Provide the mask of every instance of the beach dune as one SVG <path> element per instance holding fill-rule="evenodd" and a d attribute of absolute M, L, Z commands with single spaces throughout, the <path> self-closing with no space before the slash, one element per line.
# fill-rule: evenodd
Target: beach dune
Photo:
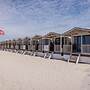
<path fill-rule="evenodd" d="M 59 60 L 52 60 L 46 59 L 39 57 L 30 56 L 22 55 L 14 53 L 2 51 L 0 51 L 0 90 L 90 90 L 90 65 L 86 64 L 81 64 L 69 63 Z"/>

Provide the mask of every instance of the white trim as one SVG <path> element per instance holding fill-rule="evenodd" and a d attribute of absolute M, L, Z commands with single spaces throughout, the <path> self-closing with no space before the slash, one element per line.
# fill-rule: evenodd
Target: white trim
<path fill-rule="evenodd" d="M 81 53 L 83 53 L 83 49 L 82 45 L 83 43 L 82 39 L 83 39 L 81 34 Z"/>

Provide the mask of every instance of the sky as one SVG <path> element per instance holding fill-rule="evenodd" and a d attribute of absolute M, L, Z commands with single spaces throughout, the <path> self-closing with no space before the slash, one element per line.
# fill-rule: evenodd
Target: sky
<path fill-rule="evenodd" d="M 0 0 L 0 28 L 4 30 L 5 31 L 5 35 L 4 36 L 0 36 L 0 40 L 6 40 L 10 39 L 26 37 L 26 36 L 31 37 L 35 35 L 41 34 L 39 35 L 44 35 L 49 32 L 53 32 L 62 33 L 71 29 L 75 27 L 88 28 L 90 28 L 90 0 Z"/>

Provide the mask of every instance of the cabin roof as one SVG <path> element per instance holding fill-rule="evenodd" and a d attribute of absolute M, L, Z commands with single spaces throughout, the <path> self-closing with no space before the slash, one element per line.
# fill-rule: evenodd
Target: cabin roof
<path fill-rule="evenodd" d="M 21 40 L 30 40 L 30 37 L 25 37 Z"/>
<path fill-rule="evenodd" d="M 49 39 L 53 38 L 60 37 L 61 34 L 53 32 L 49 32 L 49 33 L 43 36 L 43 39 Z"/>
<path fill-rule="evenodd" d="M 11 40 L 7 40 L 7 43 L 11 43 Z"/>
<path fill-rule="evenodd" d="M 11 44 L 17 43 L 16 42 L 16 40 L 14 38 L 12 41 L 11 39 Z"/>
<path fill-rule="evenodd" d="M 34 40 L 41 39 L 43 37 L 40 35 L 36 35 L 31 38 Z"/>
<path fill-rule="evenodd" d="M 72 30 L 67 31 L 64 33 L 62 34 L 68 36 L 81 35 L 88 35 L 89 34 L 90 36 L 90 29 L 84 28 L 75 27 L 71 29 Z"/>
<path fill-rule="evenodd" d="M 29 44 L 31 39 L 28 37 L 26 37 L 22 39 L 22 43 L 25 44 Z"/>
<path fill-rule="evenodd" d="M 22 39 L 20 38 L 19 37 L 16 41 L 17 45 L 18 44 L 22 43 Z"/>
<path fill-rule="evenodd" d="M 32 40 L 28 37 L 26 37 L 21 40 L 24 42 Z"/>

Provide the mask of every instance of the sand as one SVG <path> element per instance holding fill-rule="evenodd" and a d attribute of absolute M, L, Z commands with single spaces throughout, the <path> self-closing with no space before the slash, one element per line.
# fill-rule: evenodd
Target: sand
<path fill-rule="evenodd" d="M 90 90 L 90 65 L 86 64 L 82 64 L 68 63 L 64 61 L 58 60 L 53 60 L 45 59 L 40 57 L 36 57 L 23 55 L 12 53 L 10 52 L 0 51 L 0 90 Z"/>

